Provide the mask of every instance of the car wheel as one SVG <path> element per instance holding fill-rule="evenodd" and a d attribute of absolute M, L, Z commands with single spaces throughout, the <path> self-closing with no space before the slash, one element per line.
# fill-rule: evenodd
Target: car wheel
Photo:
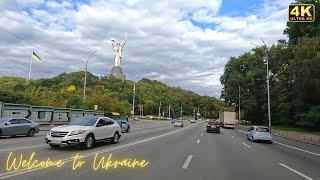
<path fill-rule="evenodd" d="M 0 138 L 2 135 L 2 130 L 0 128 Z"/>
<path fill-rule="evenodd" d="M 220 133 L 220 131 L 217 131 L 217 133 Z"/>
<path fill-rule="evenodd" d="M 273 141 L 269 141 L 269 144 L 273 144 Z"/>
<path fill-rule="evenodd" d="M 55 149 L 60 147 L 60 145 L 49 144 L 51 148 L 54 148 Z"/>
<path fill-rule="evenodd" d="M 256 141 L 252 135 L 252 142 L 255 142 Z"/>
<path fill-rule="evenodd" d="M 119 139 L 119 135 L 118 132 L 115 132 L 115 133 L 113 137 L 111 142 L 114 144 L 118 143 Z"/>
<path fill-rule="evenodd" d="M 27 134 L 28 137 L 33 137 L 35 133 L 35 129 L 30 129 Z"/>
<path fill-rule="evenodd" d="M 128 133 L 130 130 L 130 128 L 127 128 L 126 132 Z"/>
<path fill-rule="evenodd" d="M 81 148 L 84 149 L 89 149 L 93 147 L 94 141 L 95 143 L 94 136 L 91 134 L 90 134 L 86 136 L 85 141 L 81 144 Z"/>
<path fill-rule="evenodd" d="M 208 133 L 211 131 L 207 130 L 207 134 Z"/>
<path fill-rule="evenodd" d="M 250 140 L 248 134 L 247 136 L 247 140 Z"/>

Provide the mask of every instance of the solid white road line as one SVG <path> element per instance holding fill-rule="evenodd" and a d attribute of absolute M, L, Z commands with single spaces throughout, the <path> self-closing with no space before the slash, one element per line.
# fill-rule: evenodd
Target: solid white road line
<path fill-rule="evenodd" d="M 197 143 L 200 143 L 200 139 L 198 139 Z"/>
<path fill-rule="evenodd" d="M 132 127 L 132 130 L 145 129 L 152 128 L 163 127 L 170 126 L 168 125 L 158 125 L 154 126 L 150 126 L 140 127 L 134 128 L 136 127 Z"/>
<path fill-rule="evenodd" d="M 7 149 L 0 149 L 0 152 L 3 152 L 17 150 L 24 149 L 35 148 L 39 147 L 48 146 L 47 144 L 43 144 L 41 145 L 37 145 L 24 147 L 20 147 Z M 145 132 L 158 130 L 162 129 L 166 129 L 164 128 L 158 128 L 149 130 L 135 132 L 129 133 L 132 134 L 139 133 L 143 133 Z"/>
<path fill-rule="evenodd" d="M 289 167 L 284 164 L 280 163 L 277 163 L 280 165 L 284 167 L 297 174 L 303 177 L 308 180 L 315 180 L 305 175 L 300 172 Z"/>
<path fill-rule="evenodd" d="M 147 142 L 164 137 L 183 131 L 190 128 L 191 127 L 195 126 L 195 124 L 182 129 L 177 130 L 167 133 L 152 137 L 125 144 L 98 151 L 96 151 L 89 153 L 83 155 L 83 158 L 91 157 L 96 155 L 96 153 L 105 153 L 121 149 L 139 144 Z M 23 174 L 32 172 L 38 170 L 45 169 L 45 167 L 38 167 L 40 168 L 29 169 L 31 170 L 27 169 L 27 168 L 14 171 L 4 172 L 6 173 L 0 173 L 0 179 L 5 179 L 11 177 L 17 176 Z M 75 159 L 71 157 L 71 158 L 62 159 L 61 161 L 65 162 L 63 163 L 73 162 L 74 160 Z"/>
<path fill-rule="evenodd" d="M 305 150 L 291 146 L 284 144 L 274 141 L 273 140 L 274 143 L 288 147 L 294 149 L 308 153 L 318 156 L 320 156 L 320 154 L 319 154 Z"/>
<path fill-rule="evenodd" d="M 193 156 L 194 155 L 189 155 L 184 164 L 182 167 L 183 169 L 187 169 L 190 163 Z"/>
<path fill-rule="evenodd" d="M 242 144 L 248 147 L 251 147 L 245 143 Z"/>
<path fill-rule="evenodd" d="M 155 129 L 147 130 L 143 131 L 139 131 L 135 132 L 135 131 L 129 134 L 142 133 L 150 131 L 160 130 L 161 129 L 166 129 L 164 128 L 157 128 Z M 168 128 L 169 128 L 169 127 L 168 126 Z"/>
<path fill-rule="evenodd" d="M 10 151 L 15 150 L 24 149 L 33 148 L 47 146 L 47 144 L 43 144 L 41 145 L 30 146 L 24 147 L 13 148 L 7 149 L 0 149 L 0 152 Z"/>
<path fill-rule="evenodd" d="M 275 143 L 286 147 L 301 151 L 311 154 L 318 156 L 320 156 L 320 154 L 319 154 L 309 151 L 295 147 L 284 144 L 276 141 L 272 141 Z M 237 129 L 240 131 L 245 133 L 247 132 Z"/>

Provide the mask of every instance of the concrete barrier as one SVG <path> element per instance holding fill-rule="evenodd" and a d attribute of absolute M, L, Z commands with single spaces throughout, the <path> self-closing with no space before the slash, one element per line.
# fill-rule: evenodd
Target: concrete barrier
<path fill-rule="evenodd" d="M 104 112 L 97 111 L 91 110 L 76 109 L 66 108 L 51 107 L 45 106 L 34 106 L 26 104 L 20 104 L 4 103 L 0 102 L 0 118 L 7 118 L 11 117 L 22 118 L 27 118 L 32 120 L 38 123 L 43 126 L 60 125 L 61 125 L 65 124 L 78 117 L 87 116 L 104 116 Z"/>

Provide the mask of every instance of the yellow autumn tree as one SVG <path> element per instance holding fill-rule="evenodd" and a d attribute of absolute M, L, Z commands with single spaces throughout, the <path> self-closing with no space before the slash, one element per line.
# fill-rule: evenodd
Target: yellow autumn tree
<path fill-rule="evenodd" d="M 68 92 L 74 92 L 76 89 L 77 88 L 73 85 L 70 85 L 67 89 Z"/>

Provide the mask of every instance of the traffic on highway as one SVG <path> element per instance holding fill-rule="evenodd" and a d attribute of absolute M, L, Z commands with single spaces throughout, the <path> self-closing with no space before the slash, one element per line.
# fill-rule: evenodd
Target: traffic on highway
<path fill-rule="evenodd" d="M 0 179 L 17 180 L 320 180 L 320 0 L 314 0 L 153 0 L 0 0 Z"/>
<path fill-rule="evenodd" d="M 178 120 L 174 125 L 169 121 L 144 120 L 138 121 L 128 121 L 132 129 L 127 133 L 122 133 L 120 127 L 114 120 L 104 117 L 87 117 L 72 121 L 67 125 L 55 127 L 48 131 L 41 131 L 33 137 L 19 136 L 13 137 L 5 136 L 1 137 L 0 161 L 1 168 L 0 179 L 24 179 L 28 177 L 32 179 L 42 179 L 46 178 L 57 179 L 150 179 L 158 179 L 249 179 L 258 175 L 264 179 L 318 179 L 320 175 L 318 169 L 320 165 L 320 147 L 273 136 L 273 144 L 258 141 L 258 137 L 266 138 L 268 136 L 252 135 L 259 133 L 269 133 L 267 127 L 254 127 L 247 129 L 240 126 L 235 129 L 229 128 L 212 128 L 207 132 L 209 125 L 218 127 L 219 123 L 214 119 L 206 120 L 196 120 L 194 124 L 186 120 Z M 220 133 L 210 132 L 212 130 Z"/>

